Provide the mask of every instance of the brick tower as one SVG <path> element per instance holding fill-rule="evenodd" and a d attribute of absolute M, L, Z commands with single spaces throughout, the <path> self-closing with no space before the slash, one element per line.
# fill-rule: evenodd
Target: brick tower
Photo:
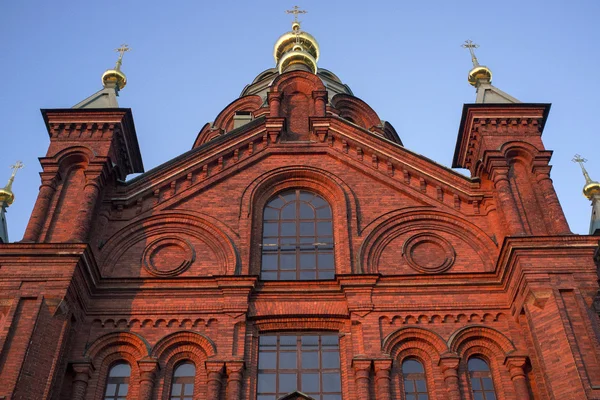
<path fill-rule="evenodd" d="M 127 81 L 121 69 L 123 46 L 116 67 L 103 75 L 104 88 L 70 109 L 42 109 L 50 140 L 48 152 L 42 159 L 41 188 L 23 240 L 0 245 L 0 399 L 124 400 L 179 399 L 237 400 L 316 399 L 323 400 L 600 399 L 599 318 L 593 306 L 598 287 L 594 256 L 598 238 L 570 233 L 550 177 L 550 151 L 545 149 L 541 137 L 550 105 L 520 102 L 491 84 L 491 71 L 474 60 L 469 80 L 477 90 L 477 102 L 464 105 L 453 165 L 471 170 L 468 178 L 405 148 L 396 131 L 334 74 L 317 66 L 320 49 L 314 37 L 300 29 L 298 20 L 275 44 L 276 67 L 260 73 L 242 94 L 200 131 L 190 151 L 128 181 L 127 174 L 144 172 L 131 110 L 118 107 L 117 96 Z"/>

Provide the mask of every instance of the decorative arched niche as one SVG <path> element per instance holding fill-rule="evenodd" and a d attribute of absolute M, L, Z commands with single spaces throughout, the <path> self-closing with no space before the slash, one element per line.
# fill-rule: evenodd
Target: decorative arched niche
<path fill-rule="evenodd" d="M 394 212 L 386 216 L 383 221 L 369 231 L 360 249 L 359 258 L 363 272 L 393 275 L 430 274 L 448 272 L 458 273 L 489 272 L 494 269 L 493 255 L 497 250 L 494 244 L 485 233 L 473 224 L 452 215 L 430 210 L 412 210 L 405 212 Z"/>
<path fill-rule="evenodd" d="M 247 243 L 241 245 L 243 253 L 244 265 L 252 266 L 252 270 L 243 270 L 242 274 L 260 275 L 262 226 L 264 208 L 268 201 L 278 193 L 293 189 L 301 189 L 315 193 L 328 202 L 332 210 L 333 220 L 334 254 L 336 269 L 336 274 L 345 273 L 351 273 L 351 261 L 349 243 L 349 230 L 356 217 L 356 201 L 349 187 L 340 179 L 327 171 L 317 168 L 297 165 L 279 168 L 266 172 L 254 181 L 245 189 L 241 199 L 240 210 L 241 223 L 240 235 Z"/>
<path fill-rule="evenodd" d="M 234 275 L 237 271 L 238 256 L 233 243 L 215 221 L 194 214 L 177 212 L 167 212 L 136 221 L 114 234 L 102 249 L 100 267 L 103 275 L 113 277 L 156 277 Z"/>

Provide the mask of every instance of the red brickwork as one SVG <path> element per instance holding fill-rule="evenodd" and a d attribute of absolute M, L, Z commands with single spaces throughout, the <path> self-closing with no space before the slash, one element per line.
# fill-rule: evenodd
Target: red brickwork
<path fill-rule="evenodd" d="M 198 134 L 193 150 L 124 184 L 123 177 L 142 168 L 130 110 L 44 110 L 51 143 L 42 165 L 40 193 L 23 241 L 0 247 L 0 398 L 102 400 L 110 368 L 118 361 L 131 365 L 128 399 L 169 399 L 174 369 L 184 359 L 196 365 L 194 399 L 227 400 L 257 398 L 259 336 L 287 332 L 337 333 L 339 340 L 343 399 L 403 400 L 402 360 L 415 357 L 423 365 L 430 399 L 472 399 L 467 360 L 474 355 L 488 362 L 498 399 L 600 399 L 600 325 L 593 305 L 598 288 L 594 258 L 595 238 L 570 234 L 550 179 L 549 153 L 540 138 L 548 105 L 465 106 L 454 165 L 470 168 L 474 178 L 467 178 L 405 149 L 369 106 L 350 95 L 337 95 L 328 100 L 326 88 L 316 75 L 298 71 L 283 74 L 272 83 L 266 103 L 258 96 L 246 96 L 232 103 Z M 330 204 L 333 216 L 336 279 L 319 281 L 260 281 L 263 208 L 276 193 L 297 188 L 316 193 Z M 253 121 L 233 130 L 235 111 L 252 112 Z"/>

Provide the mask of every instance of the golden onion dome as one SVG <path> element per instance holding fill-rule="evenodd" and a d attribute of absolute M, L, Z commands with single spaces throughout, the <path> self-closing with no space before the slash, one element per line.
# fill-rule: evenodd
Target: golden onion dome
<path fill-rule="evenodd" d="M 317 73 L 317 62 L 319 58 L 320 52 L 318 43 L 314 37 L 308 33 L 300 30 L 300 23 L 296 21 L 292 25 L 292 31 L 283 34 L 275 43 L 273 55 L 279 71 L 281 73 L 291 66 L 297 64 L 302 64 L 308 67 L 313 73 Z"/>
<path fill-rule="evenodd" d="M 102 82 L 104 87 L 111 86 L 116 84 L 119 90 L 123 89 L 127 85 L 127 80 L 125 74 L 121 71 L 117 69 L 111 69 L 104 72 L 102 76 Z"/>
<path fill-rule="evenodd" d="M 15 198 L 14 194 L 10 189 L 5 187 L 6 188 L 0 188 L 0 203 L 4 203 L 8 206 L 9 206 L 14 202 L 14 198 Z"/>
<path fill-rule="evenodd" d="M 600 194 L 600 183 L 598 182 L 590 182 L 584 186 L 583 191 L 584 196 L 586 196 L 590 201 L 594 196 L 595 195 Z"/>
<path fill-rule="evenodd" d="M 492 73 L 489 68 L 485 66 L 477 65 L 469 72 L 468 79 L 469 83 L 473 86 L 477 85 L 478 80 L 482 79 L 487 80 L 491 83 L 492 77 Z"/>

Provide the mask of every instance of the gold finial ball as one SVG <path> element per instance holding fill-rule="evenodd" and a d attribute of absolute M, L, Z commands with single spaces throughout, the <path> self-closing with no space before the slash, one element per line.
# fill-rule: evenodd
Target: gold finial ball
<path fill-rule="evenodd" d="M 483 79 L 489 81 L 491 84 L 492 78 L 492 73 L 490 69 L 484 66 L 476 66 L 469 72 L 468 79 L 469 82 L 472 86 L 476 86 L 479 80 Z"/>
<path fill-rule="evenodd" d="M 585 197 L 586 197 L 590 200 L 596 195 L 600 195 L 600 183 L 598 182 L 592 182 L 590 183 L 585 185 L 583 189 L 583 193 Z"/>
<path fill-rule="evenodd" d="M 5 188 L 0 188 L 0 203 L 4 203 L 8 206 L 10 206 L 14 201 L 15 196 L 13 192 Z"/>
<path fill-rule="evenodd" d="M 116 85 L 120 91 L 122 89 L 126 86 L 127 82 L 126 77 L 124 73 L 120 71 L 115 69 L 111 69 L 106 71 L 102 76 L 102 82 L 104 87 L 110 87 Z"/>

